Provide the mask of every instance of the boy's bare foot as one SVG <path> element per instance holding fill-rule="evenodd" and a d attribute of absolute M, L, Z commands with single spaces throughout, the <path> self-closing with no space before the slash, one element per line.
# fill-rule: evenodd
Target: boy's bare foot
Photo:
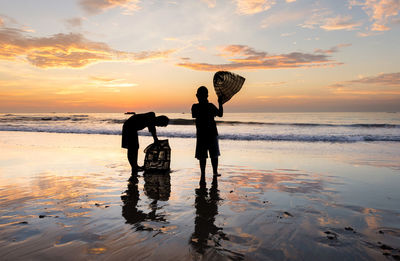
<path fill-rule="evenodd" d="M 142 166 L 137 166 L 136 168 L 132 168 L 132 173 L 135 173 L 140 172 L 145 170 L 146 169 Z"/>

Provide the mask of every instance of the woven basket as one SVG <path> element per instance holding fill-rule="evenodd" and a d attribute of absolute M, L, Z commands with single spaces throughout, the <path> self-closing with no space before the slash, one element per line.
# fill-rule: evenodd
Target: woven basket
<path fill-rule="evenodd" d="M 170 168 L 170 161 L 171 151 L 168 140 L 160 140 L 158 144 L 157 145 L 153 143 L 146 147 L 144 151 L 145 152 L 144 167 L 144 168 L 146 172 L 157 171 L 168 171 Z"/>
<path fill-rule="evenodd" d="M 239 92 L 242 87 L 245 80 L 245 78 L 239 75 L 230 72 L 224 71 L 219 71 L 215 73 L 213 80 L 214 88 L 218 97 L 222 99 L 223 104 L 230 100 L 237 92 Z"/>

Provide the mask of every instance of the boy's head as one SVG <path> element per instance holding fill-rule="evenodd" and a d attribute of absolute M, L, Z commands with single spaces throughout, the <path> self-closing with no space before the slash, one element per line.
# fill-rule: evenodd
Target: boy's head
<path fill-rule="evenodd" d="M 167 116 L 161 115 L 163 116 L 157 116 L 155 119 L 155 125 L 158 126 L 164 127 L 168 125 L 169 121 L 169 118 Z"/>
<path fill-rule="evenodd" d="M 197 89 L 197 91 L 196 96 L 199 102 L 207 102 L 208 94 L 208 89 L 204 86 L 202 86 Z"/>

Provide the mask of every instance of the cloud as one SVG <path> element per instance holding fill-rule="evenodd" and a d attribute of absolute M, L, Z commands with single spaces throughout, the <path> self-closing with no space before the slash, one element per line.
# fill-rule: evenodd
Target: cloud
<path fill-rule="evenodd" d="M 15 25 L 19 27 L 25 27 L 19 23 L 13 18 L 9 16 L 2 14 L 0 16 L 0 27 L 4 26 L 2 27 L 9 26 L 11 23 L 11 25 Z"/>
<path fill-rule="evenodd" d="M 120 88 L 123 87 L 131 87 L 138 86 L 138 84 L 134 83 L 127 83 L 125 79 L 111 78 L 99 77 L 95 76 L 91 76 L 90 79 L 95 82 L 94 83 L 95 86 L 104 87 Z"/>
<path fill-rule="evenodd" d="M 376 76 L 366 77 L 362 77 L 359 79 L 348 81 L 345 83 L 356 84 L 354 83 L 367 84 L 383 85 L 390 86 L 396 86 L 400 87 L 400 72 L 396 72 L 398 73 L 383 73 Z"/>
<path fill-rule="evenodd" d="M 305 9 L 294 11 L 290 10 L 281 9 L 269 14 L 262 20 L 261 25 L 262 28 L 270 28 L 300 21 L 309 16 L 310 11 Z"/>
<path fill-rule="evenodd" d="M 104 82 L 111 82 L 119 79 L 109 78 L 95 76 L 91 76 L 90 79 L 95 81 Z"/>
<path fill-rule="evenodd" d="M 296 34 L 295 32 L 292 32 L 288 33 L 283 33 L 279 36 L 284 37 L 292 36 Z"/>
<path fill-rule="evenodd" d="M 85 93 L 85 91 L 81 90 L 71 90 L 65 89 L 67 90 L 61 90 L 54 92 L 54 94 L 61 95 L 67 95 L 78 94 Z"/>
<path fill-rule="evenodd" d="M 228 70 L 238 70 L 261 69 L 274 69 L 293 68 L 316 67 L 336 66 L 342 64 L 330 59 L 330 56 L 323 54 L 315 54 L 296 52 L 285 54 L 272 55 L 262 51 L 257 51 L 250 47 L 245 45 L 229 45 L 221 48 L 220 56 L 223 57 L 229 61 L 229 63 L 221 64 L 195 63 L 188 61 L 180 63 L 177 65 L 195 70 L 205 71 Z"/>
<path fill-rule="evenodd" d="M 267 82 L 253 83 L 254 86 L 259 86 L 272 87 L 276 87 L 284 85 L 288 83 L 289 82 L 283 81 L 279 81 L 281 82 Z"/>
<path fill-rule="evenodd" d="M 145 51 L 133 53 L 127 53 L 127 58 L 130 58 L 136 61 L 153 60 L 155 59 L 166 58 L 171 54 L 177 50 L 174 49 L 168 49 L 170 50 L 158 51 Z"/>
<path fill-rule="evenodd" d="M 237 13 L 245 15 L 250 15 L 265 11 L 269 9 L 274 5 L 276 4 L 276 0 L 234 0 L 236 1 L 237 9 Z"/>
<path fill-rule="evenodd" d="M 325 50 L 321 49 L 315 49 L 314 53 L 330 54 L 338 52 L 340 48 L 351 46 L 351 44 L 339 44 L 335 46 L 330 48 L 330 49 Z"/>
<path fill-rule="evenodd" d="M 321 28 L 328 31 L 337 30 L 353 30 L 362 25 L 362 23 L 360 22 L 353 22 L 351 16 L 342 16 L 340 15 L 335 17 L 329 18 L 328 17 L 320 27 Z"/>
<path fill-rule="evenodd" d="M 330 85 L 327 87 L 334 89 L 339 89 L 344 87 L 346 86 L 342 83 L 335 83 Z"/>
<path fill-rule="evenodd" d="M 106 87 L 117 88 L 130 87 L 139 86 L 137 85 L 139 84 L 126 82 L 126 79 L 110 78 L 95 76 L 91 76 L 90 79 L 94 82 L 93 85 L 99 87 Z"/>
<path fill-rule="evenodd" d="M 19 28 L 19 30 L 26 32 L 35 32 L 35 30 L 31 28 L 30 27 L 20 23 L 12 17 L 2 14 L 0 16 L 0 29 L 5 29 L 8 27 L 12 26 L 18 28 Z"/>
<path fill-rule="evenodd" d="M 381 32 L 372 31 L 368 31 L 366 32 L 359 32 L 356 34 L 360 37 L 366 37 L 378 35 L 383 33 Z"/>
<path fill-rule="evenodd" d="M 314 8 L 312 9 L 311 10 L 311 14 L 309 14 L 308 19 L 305 20 L 303 24 L 300 24 L 301 27 L 311 29 L 318 27 L 323 24 L 327 16 L 329 16 L 333 13 L 331 11 L 324 8 Z"/>
<path fill-rule="evenodd" d="M 344 16 L 340 15 L 334 16 L 331 10 L 324 8 L 312 8 L 312 13 L 308 19 L 302 24 L 300 24 L 301 27 L 310 29 L 319 28 L 323 29 L 327 31 L 340 30 L 354 30 L 361 26 L 363 22 L 358 22 L 352 21 L 352 17 L 349 15 Z"/>
<path fill-rule="evenodd" d="M 109 9 L 116 7 L 120 7 L 124 10 L 124 14 L 131 14 L 136 11 L 140 9 L 139 2 L 140 4 L 140 0 L 80 0 L 79 3 L 80 5 L 87 13 L 92 14 L 97 14 Z"/>
<path fill-rule="evenodd" d="M 216 0 L 201 0 L 204 2 L 208 5 L 209 8 L 214 8 L 216 5 Z"/>
<path fill-rule="evenodd" d="M 367 95 L 400 95 L 400 90 L 398 89 L 400 86 L 400 72 L 395 73 L 382 73 L 378 75 L 374 76 L 364 77 L 360 77 L 359 79 L 340 82 L 335 83 L 328 86 L 329 88 L 333 89 L 333 92 L 339 94 Z M 381 88 L 385 86 L 387 88 Z"/>
<path fill-rule="evenodd" d="M 165 58 L 175 50 L 132 52 L 124 52 L 113 49 L 106 44 L 101 42 L 96 42 L 86 39 L 82 34 L 74 33 L 64 34 L 60 33 L 49 37 L 30 37 L 26 35 L 24 31 L 16 29 L 6 28 L 0 28 L 0 59 L 7 60 L 14 60 L 20 58 L 39 68 L 64 67 L 80 68 L 96 62 L 117 60 L 136 61 Z"/>
<path fill-rule="evenodd" d="M 362 9 L 366 12 L 370 19 L 373 23 L 371 29 L 373 31 L 386 31 L 391 29 L 386 25 L 391 22 L 393 18 L 399 15 L 400 9 L 400 0 L 368 0 L 362 1 L 351 0 L 349 3 L 350 10 L 354 6 L 362 6 Z"/>
<path fill-rule="evenodd" d="M 82 21 L 83 19 L 79 17 L 75 17 L 75 18 L 66 19 L 65 21 L 68 26 L 73 27 L 80 27 L 82 25 Z"/>

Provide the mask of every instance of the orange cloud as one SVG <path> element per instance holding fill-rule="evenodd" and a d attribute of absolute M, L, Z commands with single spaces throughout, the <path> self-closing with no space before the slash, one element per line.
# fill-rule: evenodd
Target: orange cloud
<path fill-rule="evenodd" d="M 373 31 L 370 31 L 366 32 L 358 32 L 357 35 L 361 37 L 367 37 L 381 34 L 382 32 Z"/>
<path fill-rule="evenodd" d="M 249 15 L 265 11 L 271 8 L 277 2 L 274 0 L 236 0 L 237 8 L 237 12 L 240 14 Z"/>
<path fill-rule="evenodd" d="M 141 0 L 80 0 L 79 4 L 87 13 L 92 14 L 97 14 L 109 9 L 116 7 L 119 7 L 124 9 L 124 14 L 131 14 L 131 13 L 140 9 L 139 5 L 140 1 Z"/>
<path fill-rule="evenodd" d="M 267 99 L 282 100 L 290 100 L 307 99 L 317 99 L 321 98 L 317 96 L 301 95 L 283 95 L 279 96 L 258 96 L 254 98 L 263 100 Z"/>
<path fill-rule="evenodd" d="M 261 86 L 276 87 L 284 85 L 288 83 L 289 82 L 283 81 L 279 81 L 281 82 L 264 82 L 254 83 L 251 85 L 257 86 Z"/>
<path fill-rule="evenodd" d="M 201 0 L 204 2 L 208 5 L 209 8 L 214 8 L 216 5 L 216 0 Z"/>
<path fill-rule="evenodd" d="M 352 0 L 349 5 L 351 9 L 354 6 L 362 6 L 362 8 L 368 15 L 373 22 L 371 30 L 374 31 L 386 31 L 391 29 L 386 25 L 391 22 L 392 22 L 392 18 L 398 15 L 400 11 L 400 1 L 396 0 L 366 0 L 362 2 L 356 0 Z"/>
<path fill-rule="evenodd" d="M 106 82 L 111 82 L 116 80 L 118 79 L 110 78 L 100 77 L 94 76 L 92 76 L 89 78 L 95 81 Z"/>
<path fill-rule="evenodd" d="M 171 54 L 177 50 L 171 49 L 167 50 L 161 51 L 145 51 L 134 53 L 127 53 L 126 57 L 131 57 L 132 59 L 137 61 L 148 60 L 152 60 L 156 59 L 165 58 L 169 56 Z"/>
<path fill-rule="evenodd" d="M 382 85 L 400 87 L 400 72 L 396 72 L 398 73 L 383 73 L 376 76 L 365 77 L 361 77 L 360 79 L 353 80 L 337 83 L 333 85 L 329 86 L 332 87 L 338 87 L 336 88 L 345 87 L 347 83 L 347 85 L 352 84 L 367 84 Z"/>
<path fill-rule="evenodd" d="M 362 25 L 362 23 L 360 22 L 353 22 L 351 21 L 352 17 L 350 16 L 342 16 L 338 15 L 340 16 L 329 18 L 327 18 L 324 23 L 325 24 L 320 25 L 320 29 L 321 28 L 328 31 L 337 30 L 353 30 Z"/>
<path fill-rule="evenodd" d="M 4 26 L 4 21 L 0 16 L 0 27 Z"/>
<path fill-rule="evenodd" d="M 356 83 L 371 84 L 375 84 L 391 86 L 399 86 L 400 88 L 400 72 L 396 72 L 398 73 L 387 73 L 385 74 L 383 73 L 376 76 L 367 77 L 363 77 L 359 79 L 350 81 L 348 82 L 352 83 Z"/>
<path fill-rule="evenodd" d="M 311 13 L 309 17 L 304 23 L 299 26 L 306 28 L 313 29 L 318 27 L 327 31 L 342 30 L 354 30 L 361 26 L 363 22 L 356 22 L 352 21 L 352 17 L 350 15 L 344 16 L 339 15 L 337 16 L 332 16 L 333 14 L 331 10 L 324 8 L 314 8 Z"/>
<path fill-rule="evenodd" d="M 124 87 L 133 87 L 139 85 L 135 83 L 130 83 L 125 81 L 125 79 L 121 79 L 109 78 L 92 76 L 89 78 L 94 81 L 96 86 L 109 87 L 113 87 L 117 88 Z"/>
<path fill-rule="evenodd" d="M 351 46 L 351 44 L 340 44 L 338 45 L 337 45 L 331 48 L 326 50 L 321 49 L 317 49 L 313 52 L 317 53 L 330 54 L 338 52 L 340 48 Z"/>
<path fill-rule="evenodd" d="M 340 94 L 364 95 L 371 96 L 383 95 L 396 96 L 400 95 L 400 90 L 398 89 L 400 86 L 400 72 L 396 73 L 392 73 L 380 74 L 376 76 L 364 77 L 359 78 L 359 79 L 340 82 L 335 83 L 327 87 L 333 89 L 333 93 Z M 383 85 L 387 88 L 382 88 Z"/>
<path fill-rule="evenodd" d="M 165 58 L 175 50 L 155 51 L 145 51 L 136 53 L 130 52 L 124 52 L 112 49 L 105 43 L 91 41 L 87 39 L 82 35 L 77 33 L 62 34 L 62 33 L 47 37 L 32 37 L 26 36 L 24 32 L 18 29 L 2 28 L 0 31 L 0 59 L 7 60 L 14 60 L 19 57 L 23 58 L 28 62 L 35 66 L 42 68 L 59 67 L 66 67 L 79 68 L 94 63 L 102 61 L 121 60 L 136 61 L 163 58 Z"/>
<path fill-rule="evenodd" d="M 250 47 L 245 45 L 230 45 L 222 48 L 220 56 L 225 58 L 231 63 L 220 64 L 198 63 L 193 63 L 189 61 L 183 62 L 177 65 L 195 70 L 205 71 L 228 70 L 262 69 L 275 69 L 290 68 L 311 67 L 332 66 L 336 66 L 342 64 L 329 59 L 330 57 L 324 54 L 313 54 L 297 52 L 293 52 L 288 54 L 271 55 L 262 51 L 257 51 Z"/>

